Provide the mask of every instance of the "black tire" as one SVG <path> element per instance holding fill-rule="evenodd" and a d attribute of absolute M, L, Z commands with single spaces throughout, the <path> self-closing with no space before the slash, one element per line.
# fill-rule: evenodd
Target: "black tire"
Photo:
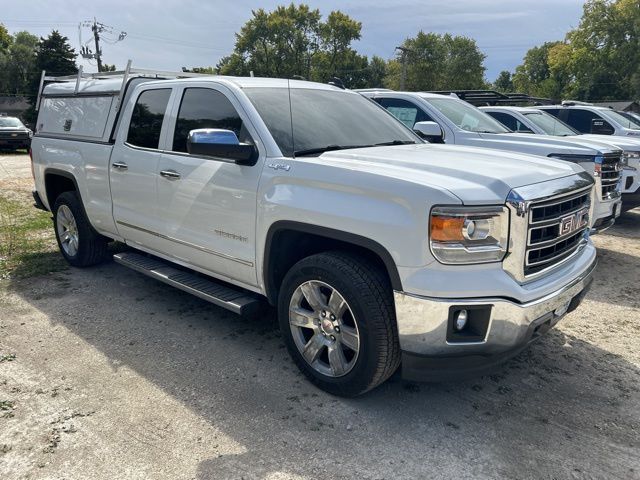
<path fill-rule="evenodd" d="M 96 232 L 89 222 L 81 202 L 76 192 L 69 191 L 63 193 L 58 196 L 54 204 L 53 211 L 53 217 L 54 229 L 59 248 L 62 254 L 68 263 L 76 267 L 86 267 L 98 264 L 106 260 L 108 239 Z M 75 221 L 77 233 L 77 247 L 74 252 L 70 252 L 64 247 L 61 238 L 61 233 L 58 227 L 58 218 L 60 210 L 65 206 L 70 210 Z"/>
<path fill-rule="evenodd" d="M 400 351 L 391 285 L 385 273 L 381 269 L 357 255 L 339 251 L 332 251 L 310 256 L 296 263 L 285 276 L 279 293 L 278 306 L 279 323 L 287 349 L 297 365 L 310 381 L 325 391 L 339 396 L 352 397 L 365 393 L 387 380 L 397 369 L 400 363 Z M 289 321 L 289 310 L 294 294 L 299 287 L 308 281 L 318 281 L 328 284 L 340 293 L 352 311 L 359 333 L 359 350 L 350 371 L 342 376 L 329 376 L 318 371 L 307 362 L 296 343 Z"/>

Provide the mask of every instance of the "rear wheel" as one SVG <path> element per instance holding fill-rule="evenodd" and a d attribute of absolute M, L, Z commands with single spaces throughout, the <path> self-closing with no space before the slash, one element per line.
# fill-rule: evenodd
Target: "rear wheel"
<path fill-rule="evenodd" d="M 354 396 L 361 394 L 379 385 L 395 372 L 400 362 L 400 355 L 391 288 L 388 279 L 381 270 L 356 255 L 340 252 L 327 252 L 305 258 L 292 267 L 285 277 L 279 296 L 279 323 L 288 349 L 299 368 L 311 381 L 324 390 L 337 395 Z"/>
<path fill-rule="evenodd" d="M 76 192 L 64 192 L 56 199 L 53 210 L 54 216 L 54 226 L 56 237 L 61 253 L 71 265 L 79 267 L 91 266 L 102 262 L 106 257 L 108 240 L 93 229 L 88 220 Z"/>

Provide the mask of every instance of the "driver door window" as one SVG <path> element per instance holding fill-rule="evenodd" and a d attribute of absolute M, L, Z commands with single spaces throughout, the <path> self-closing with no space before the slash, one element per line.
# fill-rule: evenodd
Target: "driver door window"
<path fill-rule="evenodd" d="M 210 128 L 230 130 L 234 132 L 241 143 L 253 143 L 241 119 L 233 105 L 220 91 L 204 88 L 187 88 L 184 92 L 176 121 L 173 140 L 172 151 L 187 153 L 186 142 L 189 132 L 195 129 Z"/>
<path fill-rule="evenodd" d="M 375 100 L 381 105 L 408 127 L 408 128 L 413 129 L 415 123 L 423 121 L 433 121 L 433 119 L 421 109 L 414 104 L 406 100 L 400 99 L 382 98 Z"/>

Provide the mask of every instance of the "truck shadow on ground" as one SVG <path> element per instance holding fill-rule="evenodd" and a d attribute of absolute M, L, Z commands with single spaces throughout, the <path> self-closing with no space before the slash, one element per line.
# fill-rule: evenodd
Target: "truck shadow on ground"
<path fill-rule="evenodd" d="M 310 476 L 314 478 L 409 478 L 453 476 L 528 478 L 581 476 L 630 478 L 637 474 L 640 422 L 640 370 L 624 358 L 556 329 L 490 375 L 467 381 L 433 384 L 415 384 L 402 381 L 398 375 L 373 392 L 354 400 L 332 397 L 309 384 L 293 365 L 281 340 L 273 310 L 256 319 L 245 319 L 111 263 L 89 270 L 72 269 L 29 281 L 15 281 L 10 288 L 47 316 L 52 325 L 63 326 L 106 355 L 114 370 L 124 367 L 134 370 L 243 446 L 245 454 L 216 456 L 199 463 L 198 478 L 278 478 L 279 474 Z M 580 309 L 564 321 L 579 321 Z M 171 448 L 170 442 L 157 448 Z"/>

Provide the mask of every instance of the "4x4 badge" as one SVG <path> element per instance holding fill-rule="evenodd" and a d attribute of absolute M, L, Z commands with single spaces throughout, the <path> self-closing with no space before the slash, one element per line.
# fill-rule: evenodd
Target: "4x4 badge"
<path fill-rule="evenodd" d="M 288 164 L 276 163 L 272 163 L 267 165 L 268 167 L 273 169 L 276 170 L 280 170 L 289 171 L 291 168 L 292 167 Z"/>

